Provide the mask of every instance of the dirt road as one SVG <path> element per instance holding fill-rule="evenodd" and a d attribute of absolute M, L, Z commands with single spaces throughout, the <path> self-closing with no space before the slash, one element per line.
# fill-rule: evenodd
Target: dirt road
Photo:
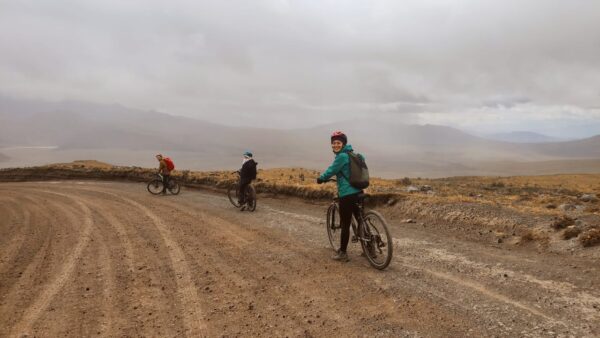
<path fill-rule="evenodd" d="M 537 253 L 532 250 L 470 242 L 447 234 L 391 222 L 396 254 L 388 271 L 372 270 L 360 255 L 358 244 L 352 244 L 351 261 L 345 264 L 332 261 L 324 226 L 325 204 L 309 204 L 298 200 L 261 198 L 256 213 L 241 212 L 233 208 L 222 194 L 184 189 L 180 196 L 150 196 L 143 184 L 94 182 L 0 183 L 0 336 L 80 337 L 85 336 L 291 336 L 512 336 L 600 336 L 600 264 L 591 257 Z"/>

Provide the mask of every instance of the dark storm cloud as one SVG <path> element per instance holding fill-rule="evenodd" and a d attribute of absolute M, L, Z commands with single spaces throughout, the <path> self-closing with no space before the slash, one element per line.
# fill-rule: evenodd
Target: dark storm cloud
<path fill-rule="evenodd" d="M 496 116 L 515 116 L 506 128 L 529 121 L 595 120 L 600 118 L 597 107 L 600 100 L 600 3 L 592 1 L 373 1 L 62 1 L 0 1 L 0 92 L 16 96 L 113 102 L 227 123 L 282 126 L 307 125 L 368 116 L 401 117 L 416 122 L 434 122 L 473 127 L 495 122 Z"/>

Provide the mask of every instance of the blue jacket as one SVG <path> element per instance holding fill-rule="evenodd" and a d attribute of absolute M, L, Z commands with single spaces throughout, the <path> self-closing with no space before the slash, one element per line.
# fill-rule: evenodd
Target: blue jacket
<path fill-rule="evenodd" d="M 348 144 L 342 148 L 340 152 L 335 153 L 335 158 L 332 164 L 321 174 L 320 179 L 324 181 L 329 179 L 335 174 L 337 181 L 338 196 L 341 197 L 361 192 L 361 190 L 353 187 L 349 182 L 350 174 L 350 160 L 347 152 L 353 151 L 352 146 Z"/>

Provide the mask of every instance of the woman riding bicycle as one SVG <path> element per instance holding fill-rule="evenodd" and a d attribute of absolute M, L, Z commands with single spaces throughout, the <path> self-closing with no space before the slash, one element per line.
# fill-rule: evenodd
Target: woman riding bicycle
<path fill-rule="evenodd" d="M 323 183 L 335 175 L 337 180 L 337 187 L 339 199 L 339 205 L 341 232 L 340 249 L 332 258 L 336 260 L 345 262 L 350 261 L 346 252 L 349 240 L 352 215 L 359 219 L 358 196 L 363 191 L 352 186 L 349 181 L 350 173 L 350 159 L 348 153 L 353 151 L 352 145 L 347 144 L 347 136 L 343 133 L 339 131 L 335 131 L 331 136 L 331 146 L 335 156 L 333 163 L 327 169 L 317 180 L 318 185 Z"/>

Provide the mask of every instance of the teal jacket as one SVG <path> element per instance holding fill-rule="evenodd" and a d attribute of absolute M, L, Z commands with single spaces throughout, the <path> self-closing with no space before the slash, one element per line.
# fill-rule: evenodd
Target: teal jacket
<path fill-rule="evenodd" d="M 350 185 L 349 179 L 350 175 L 350 160 L 347 152 L 353 151 L 352 146 L 347 143 L 340 152 L 335 154 L 335 158 L 333 162 L 325 172 L 320 175 L 320 179 L 324 181 L 329 179 L 335 175 L 337 180 L 338 196 L 341 197 L 361 192 L 361 190 L 357 189 Z"/>

